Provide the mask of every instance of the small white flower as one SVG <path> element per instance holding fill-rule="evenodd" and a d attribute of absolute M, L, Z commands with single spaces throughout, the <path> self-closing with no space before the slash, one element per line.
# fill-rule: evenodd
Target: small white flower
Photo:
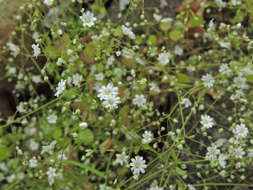
<path fill-rule="evenodd" d="M 239 76 L 235 78 L 234 77 L 233 81 L 236 87 L 240 89 L 248 89 L 248 87 L 249 87 L 247 83 L 247 79 L 243 77 Z"/>
<path fill-rule="evenodd" d="M 143 135 L 141 136 L 143 137 L 142 142 L 144 144 L 148 144 L 152 142 L 153 138 L 153 133 L 150 131 L 145 131 Z"/>
<path fill-rule="evenodd" d="M 67 156 L 62 152 L 61 152 L 57 155 L 57 159 L 62 160 L 67 160 Z"/>
<path fill-rule="evenodd" d="M 104 74 L 103 73 L 99 73 L 95 75 L 95 79 L 99 81 L 102 81 L 104 78 Z"/>
<path fill-rule="evenodd" d="M 108 186 L 105 184 L 100 184 L 99 186 L 99 190 L 113 190 L 113 188 L 109 186 Z"/>
<path fill-rule="evenodd" d="M 142 95 L 135 95 L 134 99 L 133 100 L 133 104 L 139 107 L 144 107 L 147 101 L 144 95 L 140 94 Z"/>
<path fill-rule="evenodd" d="M 236 92 L 235 93 L 231 95 L 230 99 L 233 100 L 238 100 L 246 95 L 245 94 L 240 88 L 240 90 L 236 90 Z"/>
<path fill-rule="evenodd" d="M 228 42 L 221 41 L 217 43 L 223 48 L 231 49 L 229 48 L 231 48 L 231 44 L 232 43 Z"/>
<path fill-rule="evenodd" d="M 237 126 L 236 124 L 235 130 L 234 128 L 233 132 L 235 136 L 235 137 L 239 139 L 244 138 L 247 136 L 248 132 L 249 132 L 247 126 L 246 128 L 245 124 L 238 124 Z"/>
<path fill-rule="evenodd" d="M 44 0 L 44 2 L 43 0 L 44 4 L 48 5 L 49 6 L 53 5 L 54 0 Z"/>
<path fill-rule="evenodd" d="M 108 65 L 112 65 L 114 63 L 115 59 L 115 57 L 114 56 L 110 56 L 107 60 L 106 64 Z"/>
<path fill-rule="evenodd" d="M 218 155 L 220 154 L 220 150 L 214 145 L 212 146 L 211 146 L 207 148 L 206 159 L 210 160 L 211 161 L 216 160 Z"/>
<path fill-rule="evenodd" d="M 211 74 L 207 74 L 203 76 L 202 76 L 201 80 L 202 80 L 204 86 L 208 88 L 210 88 L 214 85 L 215 81 L 212 75 Z"/>
<path fill-rule="evenodd" d="M 62 80 L 58 83 L 58 87 L 57 85 L 55 96 L 59 97 L 64 91 L 66 88 L 66 80 Z"/>
<path fill-rule="evenodd" d="M 191 106 L 192 105 L 191 101 L 187 98 L 182 98 L 181 102 L 182 106 L 183 104 L 185 108 L 187 108 Z"/>
<path fill-rule="evenodd" d="M 231 155 L 238 159 L 244 158 L 243 157 L 245 154 L 245 152 L 242 147 L 237 147 L 230 150 L 232 151 L 229 153 L 233 154 Z"/>
<path fill-rule="evenodd" d="M 183 50 L 180 46 L 176 46 L 174 52 L 176 55 L 182 55 L 183 54 Z"/>
<path fill-rule="evenodd" d="M 231 75 L 232 74 L 232 70 L 229 68 L 228 64 L 222 64 L 221 66 L 220 64 L 219 71 L 220 73 L 224 75 Z"/>
<path fill-rule="evenodd" d="M 88 126 L 87 122 L 81 122 L 79 125 L 80 129 L 84 129 L 88 127 Z"/>
<path fill-rule="evenodd" d="M 20 49 L 19 46 L 16 45 L 10 42 L 9 42 L 6 44 L 9 49 L 10 49 L 11 53 L 12 56 L 15 57 L 20 53 Z"/>
<path fill-rule="evenodd" d="M 48 177 L 48 181 L 50 186 L 52 186 L 56 178 L 60 178 L 61 176 L 58 172 L 57 174 L 57 170 L 55 168 L 49 167 L 46 173 L 46 174 Z"/>
<path fill-rule="evenodd" d="M 12 183 L 16 178 L 16 176 L 17 175 L 13 174 L 7 177 L 6 178 L 6 179 L 8 183 Z"/>
<path fill-rule="evenodd" d="M 72 78 L 72 82 L 74 86 L 79 86 L 83 78 L 82 79 L 82 75 L 81 75 L 77 73 L 78 74 L 73 75 Z"/>
<path fill-rule="evenodd" d="M 231 4 L 235 6 L 238 5 L 242 4 L 241 3 L 241 0 L 231 0 Z"/>
<path fill-rule="evenodd" d="M 29 147 L 31 151 L 35 151 L 39 149 L 39 143 L 35 142 L 34 140 L 30 140 Z"/>
<path fill-rule="evenodd" d="M 120 164 L 122 167 L 125 163 L 127 166 L 128 162 L 129 156 L 127 155 L 125 151 L 124 151 L 120 154 L 116 154 L 116 157 L 115 164 Z"/>
<path fill-rule="evenodd" d="M 189 184 L 190 185 L 186 185 L 188 186 L 188 190 L 196 190 L 196 189 L 193 185 Z"/>
<path fill-rule="evenodd" d="M 42 82 L 42 80 L 40 75 L 34 75 L 32 76 L 32 80 L 34 83 L 38 83 L 37 84 Z"/>
<path fill-rule="evenodd" d="M 166 65 L 170 62 L 171 54 L 168 52 L 164 52 L 166 53 L 160 53 L 158 56 L 158 60 L 161 65 Z"/>
<path fill-rule="evenodd" d="M 118 108 L 118 104 L 120 103 L 120 98 L 117 96 L 109 96 L 111 97 L 107 97 L 102 103 L 104 107 L 111 110 L 117 108 Z"/>
<path fill-rule="evenodd" d="M 150 88 L 149 87 L 150 91 L 152 91 L 158 93 L 160 92 L 160 88 L 159 87 L 155 82 L 152 82 L 149 84 Z"/>
<path fill-rule="evenodd" d="M 58 58 L 56 64 L 57 65 L 59 66 L 63 64 L 64 62 L 65 64 L 65 60 L 61 58 Z"/>
<path fill-rule="evenodd" d="M 133 173 L 135 176 L 139 176 L 141 173 L 145 173 L 145 168 L 147 168 L 146 161 L 142 158 L 144 157 L 138 156 L 134 156 L 136 157 L 131 159 L 131 164 L 130 162 L 131 169 Z"/>
<path fill-rule="evenodd" d="M 32 37 L 34 40 L 38 40 L 39 38 L 40 37 L 38 32 L 34 32 L 32 35 Z"/>
<path fill-rule="evenodd" d="M 120 11 L 123 11 L 129 2 L 129 0 L 119 0 L 119 7 Z"/>
<path fill-rule="evenodd" d="M 124 34 L 130 38 L 131 39 L 135 39 L 135 35 L 130 28 L 127 27 L 123 25 L 121 28 L 122 28 L 122 30 L 123 34 Z"/>
<path fill-rule="evenodd" d="M 97 19 L 92 12 L 88 11 L 87 11 L 83 13 L 81 17 L 80 15 L 80 19 L 81 19 L 83 23 L 83 27 L 90 27 L 94 25 L 96 20 L 97 20 Z"/>
<path fill-rule="evenodd" d="M 102 86 L 99 90 L 98 88 L 98 96 L 100 99 L 101 100 L 106 100 L 110 98 L 118 95 L 118 87 L 114 87 L 112 83 L 110 83 L 106 86 Z"/>
<path fill-rule="evenodd" d="M 52 154 L 53 152 L 52 151 L 54 148 L 56 144 L 56 141 L 52 141 L 49 145 L 42 146 L 42 148 L 41 155 L 45 153 Z"/>
<path fill-rule="evenodd" d="M 221 0 L 215 0 L 216 4 L 220 7 L 223 7 L 227 4 Z"/>
<path fill-rule="evenodd" d="M 158 186 L 158 184 L 157 180 L 154 180 L 151 184 L 149 188 L 146 190 L 163 190 L 163 188 Z"/>
<path fill-rule="evenodd" d="M 57 121 L 57 117 L 58 119 L 57 115 L 53 114 L 51 114 L 47 117 L 48 123 L 53 124 L 55 124 Z"/>
<path fill-rule="evenodd" d="M 40 44 L 32 44 L 33 54 L 34 57 L 38 57 L 41 52 L 39 45 Z"/>
<path fill-rule="evenodd" d="M 253 148 L 252 148 L 248 150 L 248 155 L 249 157 L 253 157 Z"/>
<path fill-rule="evenodd" d="M 29 162 L 29 167 L 32 168 L 36 168 L 38 164 L 38 162 L 36 158 L 37 157 L 34 157 L 30 159 Z"/>
<path fill-rule="evenodd" d="M 160 22 L 162 18 L 162 16 L 154 13 L 153 15 L 154 19 L 158 22 Z"/>
<path fill-rule="evenodd" d="M 227 156 L 223 154 L 220 154 L 219 156 L 219 160 L 218 158 L 220 166 L 223 168 L 227 167 L 226 166 L 226 162 Z"/>
<path fill-rule="evenodd" d="M 215 123 L 213 118 L 208 115 L 204 114 L 206 115 L 201 115 L 201 119 L 200 123 L 202 124 L 202 127 L 208 129 L 213 127 Z"/>

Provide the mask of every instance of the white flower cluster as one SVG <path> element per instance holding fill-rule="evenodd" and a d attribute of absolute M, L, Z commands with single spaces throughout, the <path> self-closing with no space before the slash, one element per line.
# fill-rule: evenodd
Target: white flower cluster
<path fill-rule="evenodd" d="M 74 86 L 79 86 L 81 83 L 83 79 L 82 75 L 81 75 L 77 73 L 72 76 L 68 77 L 67 81 L 69 85 L 70 84 L 71 85 L 72 84 Z"/>
<path fill-rule="evenodd" d="M 52 186 L 55 180 L 56 179 L 61 177 L 61 173 L 60 175 L 55 168 L 51 167 L 49 167 L 46 173 L 46 174 L 48 177 L 48 181 L 50 186 Z"/>
<path fill-rule="evenodd" d="M 118 95 L 119 94 L 118 89 L 118 87 L 114 87 L 112 83 L 107 84 L 109 85 L 103 86 L 99 89 L 98 90 L 98 97 L 102 102 L 103 100 L 102 104 L 104 107 L 111 110 L 117 108 L 119 103 L 120 103 L 120 99 Z"/>
<path fill-rule="evenodd" d="M 148 144 L 152 142 L 153 138 L 153 133 L 150 131 L 145 131 L 143 135 L 141 136 L 143 136 L 142 143 L 144 144 Z"/>
<path fill-rule="evenodd" d="M 124 164 L 128 167 L 130 165 L 132 173 L 133 173 L 135 179 L 137 179 L 141 173 L 145 173 L 145 168 L 147 168 L 146 162 L 143 158 L 142 156 L 135 156 L 135 157 L 131 159 L 131 162 L 128 166 L 128 161 L 129 157 L 124 150 L 121 154 L 116 154 L 116 159 L 114 163 L 116 164 L 120 164 L 122 167 Z"/>
<path fill-rule="evenodd" d="M 33 44 L 32 47 L 33 51 L 33 55 L 34 57 L 38 57 L 40 55 L 41 51 L 39 45 L 40 44 Z"/>
<path fill-rule="evenodd" d="M 16 45 L 10 42 L 9 42 L 6 44 L 9 49 L 10 49 L 11 53 L 12 56 L 15 57 L 20 53 L 20 49 L 19 46 Z"/>
<path fill-rule="evenodd" d="M 56 90 L 55 96 L 59 97 L 64 91 L 66 88 L 66 80 L 61 80 L 58 84 Z"/>
<path fill-rule="evenodd" d="M 123 34 L 127 36 L 131 39 L 135 39 L 135 35 L 130 28 L 129 28 L 124 25 L 121 27 L 122 29 Z"/>
<path fill-rule="evenodd" d="M 52 152 L 57 142 L 56 141 L 52 141 L 49 145 L 42 146 L 42 148 L 41 155 L 45 153 L 51 154 L 54 152 Z"/>

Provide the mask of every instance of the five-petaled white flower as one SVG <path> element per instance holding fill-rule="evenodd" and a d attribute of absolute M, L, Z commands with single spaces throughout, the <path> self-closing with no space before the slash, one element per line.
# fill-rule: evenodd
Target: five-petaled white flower
<path fill-rule="evenodd" d="M 143 137 L 142 142 L 144 144 L 150 144 L 148 143 L 152 142 L 153 138 L 153 133 L 150 131 L 145 131 L 142 136 Z"/>
<path fill-rule="evenodd" d="M 158 56 L 158 60 L 161 65 L 166 65 L 170 62 L 171 54 L 172 53 L 166 52 L 164 53 L 160 53 Z"/>
<path fill-rule="evenodd" d="M 102 104 L 104 107 L 111 110 L 117 108 L 119 103 L 120 103 L 120 99 L 118 95 L 119 94 L 118 89 L 118 87 L 114 87 L 112 83 L 107 84 L 109 85 L 103 86 L 99 89 L 98 90 L 98 95 L 97 95 L 102 102 L 103 100 Z"/>
<path fill-rule="evenodd" d="M 237 139 L 245 138 L 246 137 L 248 133 L 248 128 L 244 125 L 246 124 L 240 124 L 236 125 L 235 129 L 233 131 L 234 134 Z"/>
<path fill-rule="evenodd" d="M 123 35 L 124 34 L 130 38 L 131 39 L 135 39 L 135 35 L 130 28 L 129 28 L 124 25 L 120 28 L 122 28 Z"/>
<path fill-rule="evenodd" d="M 202 80 L 204 86 L 208 88 L 210 88 L 214 85 L 215 81 L 212 75 L 211 74 L 207 74 L 203 76 L 202 76 L 201 80 Z"/>
<path fill-rule="evenodd" d="M 81 21 L 82 20 L 84 28 L 85 27 L 90 27 L 94 25 L 96 20 L 97 20 L 97 19 L 92 12 L 88 11 L 84 12 L 83 12 L 82 16 L 80 16 Z"/>
<path fill-rule="evenodd" d="M 203 128 L 208 128 L 206 129 L 211 128 L 213 127 L 215 123 L 213 118 L 208 115 L 204 114 L 206 115 L 201 115 L 201 119 L 200 123 L 202 124 Z"/>
<path fill-rule="evenodd" d="M 51 114 L 47 117 L 48 123 L 53 124 L 55 124 L 57 121 L 57 115 L 53 114 Z"/>
<path fill-rule="evenodd" d="M 144 95 L 140 94 L 142 95 L 135 95 L 134 99 L 133 100 L 133 104 L 139 107 L 144 107 L 147 101 Z"/>
<path fill-rule="evenodd" d="M 120 164 L 122 167 L 123 165 L 125 164 L 123 163 L 128 164 L 128 160 L 129 156 L 127 155 L 125 151 L 124 151 L 120 154 L 116 154 L 116 157 L 115 164 Z"/>
<path fill-rule="evenodd" d="M 191 101 L 187 98 L 182 98 L 181 102 L 182 106 L 183 104 L 185 108 L 187 108 L 191 106 L 192 105 Z"/>
<path fill-rule="evenodd" d="M 130 162 L 131 169 L 133 173 L 135 176 L 139 176 L 141 173 L 145 173 L 145 168 L 147 168 L 146 161 L 142 158 L 144 157 L 138 156 L 134 156 L 136 157 L 131 159 L 131 164 Z"/>
<path fill-rule="evenodd" d="M 210 160 L 211 161 L 216 160 L 218 155 L 220 155 L 220 151 L 217 147 L 216 145 L 213 145 L 207 148 L 206 159 Z"/>

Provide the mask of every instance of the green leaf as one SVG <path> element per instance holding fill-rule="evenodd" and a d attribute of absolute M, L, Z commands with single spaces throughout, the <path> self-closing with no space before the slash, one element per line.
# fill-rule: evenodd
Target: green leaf
<path fill-rule="evenodd" d="M 195 15 L 193 16 L 192 16 L 190 20 L 190 25 L 191 23 L 192 27 L 198 27 L 203 25 L 204 23 L 204 21 L 202 17 Z"/>
<path fill-rule="evenodd" d="M 165 32 L 167 32 L 171 27 L 171 21 L 167 21 L 169 22 L 162 22 L 160 25 L 160 29 Z"/>
<path fill-rule="evenodd" d="M 98 176 L 102 178 L 106 178 L 106 175 L 102 172 L 85 164 L 80 163 L 73 160 L 62 160 L 63 162 L 79 167 L 88 171 L 92 173 L 97 175 Z"/>
<path fill-rule="evenodd" d="M 245 13 L 246 15 L 245 11 L 243 11 L 239 9 L 240 10 L 237 10 L 235 17 L 232 18 L 231 21 L 233 24 L 239 23 L 243 21 L 245 16 L 246 16 Z"/>
<path fill-rule="evenodd" d="M 178 73 L 177 76 L 179 82 L 184 83 L 188 83 L 192 82 L 192 79 L 186 75 L 182 73 Z"/>
<path fill-rule="evenodd" d="M 178 167 L 176 167 L 175 170 L 177 174 L 181 176 L 185 176 L 187 174 L 186 171 L 185 171 Z"/>
<path fill-rule="evenodd" d="M 0 146 L 0 161 L 2 161 L 8 158 L 11 154 L 11 149 L 7 147 L 3 146 Z"/>
<path fill-rule="evenodd" d="M 44 50 L 44 52 L 46 56 L 47 57 L 52 59 L 56 59 L 56 58 L 60 57 L 61 54 L 60 53 L 56 48 L 50 45 L 48 45 Z"/>
<path fill-rule="evenodd" d="M 157 39 L 155 35 L 150 35 L 148 38 L 148 44 L 151 45 L 156 45 L 157 41 Z"/>
<path fill-rule="evenodd" d="M 170 32 L 169 35 L 170 39 L 174 41 L 176 41 L 184 37 L 184 35 L 182 31 L 180 30 L 174 30 Z"/>
<path fill-rule="evenodd" d="M 246 78 L 248 82 L 252 82 L 253 84 L 253 75 L 246 75 L 245 78 Z"/>
<path fill-rule="evenodd" d="M 76 140 L 78 143 L 88 144 L 92 144 L 94 140 L 94 136 L 93 132 L 89 129 L 84 129 L 84 130 L 80 132 Z"/>
<path fill-rule="evenodd" d="M 69 100 L 70 100 L 78 96 L 79 92 L 79 90 L 75 88 L 74 88 L 64 91 L 63 96 L 65 98 Z"/>
<path fill-rule="evenodd" d="M 60 138 L 62 134 L 62 133 L 61 129 L 57 128 L 55 128 L 53 132 L 53 138 L 57 140 L 60 139 Z"/>

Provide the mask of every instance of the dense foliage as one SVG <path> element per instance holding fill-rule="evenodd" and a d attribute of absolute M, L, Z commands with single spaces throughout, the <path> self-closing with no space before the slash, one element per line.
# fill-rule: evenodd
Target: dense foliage
<path fill-rule="evenodd" d="M 84 190 L 131 190 L 135 189 L 160 190 L 229 189 L 253 187 L 253 142 L 252 138 L 253 124 L 253 87 L 253 68 L 252 61 L 253 40 L 253 0 L 217 0 L 211 1 L 185 0 L 178 8 L 175 18 L 164 17 L 159 5 L 151 9 L 144 6 L 144 0 L 120 1 L 120 10 L 117 1 L 112 1 L 112 9 L 108 7 L 109 1 L 58 0 L 33 0 L 21 6 L 15 16 L 19 23 L 7 42 L 1 49 L 0 56 L 6 70 L 4 78 L 14 85 L 13 91 L 17 104 L 15 113 L 7 118 L 1 118 L 0 135 L 0 190 L 52 190 Z M 166 11 L 166 4 L 164 0 L 163 5 Z"/>

